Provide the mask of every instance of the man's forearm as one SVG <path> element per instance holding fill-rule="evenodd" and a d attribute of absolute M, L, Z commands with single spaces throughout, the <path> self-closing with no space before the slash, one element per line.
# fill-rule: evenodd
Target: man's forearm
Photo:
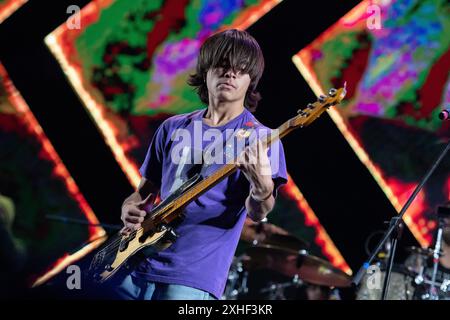
<path fill-rule="evenodd" d="M 273 208 L 275 201 L 274 196 L 273 198 L 274 183 L 271 177 L 263 176 L 259 176 L 252 180 L 250 193 L 245 202 L 246 207 L 249 217 L 254 221 L 262 221 Z"/>
<path fill-rule="evenodd" d="M 148 180 L 144 178 L 142 178 L 136 190 L 128 197 L 123 201 L 122 207 L 125 205 L 129 204 L 133 204 L 135 205 L 143 203 L 144 200 L 152 194 L 155 195 L 158 193 L 158 189 Z"/>
<path fill-rule="evenodd" d="M 273 208 L 275 203 L 275 200 L 272 194 L 268 199 L 267 199 L 261 202 L 260 201 L 256 201 L 250 194 L 247 198 L 245 203 L 248 215 L 252 220 L 257 222 L 263 220 Z"/>

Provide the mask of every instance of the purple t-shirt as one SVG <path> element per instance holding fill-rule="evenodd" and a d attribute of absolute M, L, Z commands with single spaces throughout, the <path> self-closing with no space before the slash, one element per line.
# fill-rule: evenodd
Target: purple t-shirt
<path fill-rule="evenodd" d="M 192 202 L 185 208 L 185 220 L 175 228 L 179 237 L 172 246 L 149 257 L 133 272 L 134 276 L 157 282 L 184 285 L 203 290 L 220 299 L 225 287 L 228 273 L 240 236 L 246 216 L 245 202 L 250 190 L 250 184 L 242 172 L 238 170 Z M 269 129 L 261 125 L 250 112 L 246 109 L 238 116 L 222 126 L 210 127 L 202 121 L 206 108 L 186 114 L 174 116 L 164 121 L 155 133 L 144 162 L 140 170 L 141 175 L 160 188 L 160 196 L 163 200 L 192 175 L 202 169 L 197 163 L 206 157 L 204 152 L 208 146 L 215 146 L 216 139 L 206 135 L 198 137 L 199 128 L 204 133 L 214 129 L 222 135 L 224 141 L 229 145 L 230 132 L 234 132 L 234 137 L 249 139 L 243 128 L 252 133 L 252 137 L 258 133 Z M 274 195 L 280 185 L 288 182 L 283 147 L 279 140 L 268 149 L 275 186 Z M 224 164 L 212 163 L 202 170 L 203 175 L 208 175 Z M 232 147 L 234 153 L 239 152 L 239 142 Z M 223 154 L 229 155 L 229 151 L 223 143 Z M 209 155 L 217 155 L 214 151 Z"/>

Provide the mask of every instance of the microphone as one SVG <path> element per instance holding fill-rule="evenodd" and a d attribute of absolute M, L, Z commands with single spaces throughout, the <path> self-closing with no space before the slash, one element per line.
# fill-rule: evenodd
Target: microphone
<path fill-rule="evenodd" d="M 450 118 L 450 107 L 448 107 L 444 109 L 439 113 L 439 118 L 442 120 L 449 120 Z"/>

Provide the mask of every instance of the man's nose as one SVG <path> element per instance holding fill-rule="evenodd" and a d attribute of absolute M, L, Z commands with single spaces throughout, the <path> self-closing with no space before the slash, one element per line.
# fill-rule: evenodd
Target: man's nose
<path fill-rule="evenodd" d="M 236 74 L 231 68 L 227 70 L 226 69 L 225 76 L 226 77 L 236 78 Z"/>

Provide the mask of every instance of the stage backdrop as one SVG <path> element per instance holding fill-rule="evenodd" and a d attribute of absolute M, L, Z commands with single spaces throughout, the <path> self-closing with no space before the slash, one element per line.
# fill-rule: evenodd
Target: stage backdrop
<path fill-rule="evenodd" d="M 7 230 L 16 245 L 16 250 L 12 250 L 8 257 L 1 256 L 9 261 L 2 261 L 4 268 L 10 260 L 12 266 L 16 264 L 16 268 L 8 277 L 17 276 L 23 286 L 28 286 L 41 284 L 99 245 L 105 240 L 105 233 L 102 228 L 94 226 L 89 227 L 82 224 L 64 223 L 53 218 L 75 219 L 92 224 L 99 224 L 97 219 L 50 142 L 20 94 L 15 88 L 3 66 L 0 63 L 0 211 L 2 215 L 2 230 Z M 6 250 L 6 242 L 2 242 L 0 250 Z M 8 223 L 4 224 L 5 219 Z"/>
<path fill-rule="evenodd" d="M 175 114 L 188 112 L 204 107 L 194 91 L 186 83 L 189 74 L 193 73 L 201 44 L 210 35 L 225 28 L 245 29 L 280 2 L 276 0 L 203 0 L 169 0 L 163 1 L 149 0 L 93 1 L 82 9 L 79 16 L 74 16 L 46 37 L 46 43 L 56 58 L 110 147 L 116 159 L 132 184 L 136 186 L 141 178 L 138 171 L 154 131 L 164 119 Z M 271 215 L 276 223 L 312 243 L 311 252 L 326 258 L 336 266 L 350 273 L 349 267 L 311 210 L 295 184 L 291 179 L 289 187 L 282 190 L 276 209 Z"/>
<path fill-rule="evenodd" d="M 438 117 L 439 112 L 450 105 L 450 50 L 450 6 L 446 0 L 410 0 L 386 1 L 363 1 L 310 44 L 295 55 L 292 59 L 317 95 L 329 87 L 340 87 L 346 80 L 348 93 L 342 105 L 328 112 L 355 152 L 371 173 L 395 208 L 399 211 L 439 154 L 450 136 L 450 126 L 448 121 L 444 123 Z M 422 246 L 430 245 L 436 225 L 436 206 L 441 205 L 450 198 L 450 153 L 444 160 L 406 213 L 405 222 Z"/>
<path fill-rule="evenodd" d="M 17 10 L 25 3 L 29 0 L 0 0 L 0 24 Z"/>

